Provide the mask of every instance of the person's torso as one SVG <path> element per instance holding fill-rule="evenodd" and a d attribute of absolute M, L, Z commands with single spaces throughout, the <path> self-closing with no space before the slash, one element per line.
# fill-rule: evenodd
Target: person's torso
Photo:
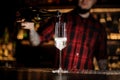
<path fill-rule="evenodd" d="M 92 63 L 94 51 L 98 36 L 99 30 L 99 26 L 96 25 L 98 25 L 97 22 L 95 22 L 93 18 L 90 17 L 85 19 L 80 17 L 79 15 L 72 15 L 68 14 L 65 19 L 66 19 L 67 27 L 67 45 L 65 49 L 63 49 L 63 63 L 65 64 L 63 64 L 65 68 L 68 67 L 68 69 L 74 68 L 81 69 L 89 69 L 93 68 Z"/>

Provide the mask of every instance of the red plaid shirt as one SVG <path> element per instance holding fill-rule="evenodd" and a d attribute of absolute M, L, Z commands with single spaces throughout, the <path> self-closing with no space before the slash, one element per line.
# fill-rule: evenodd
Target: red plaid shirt
<path fill-rule="evenodd" d="M 78 70 L 89 69 L 94 69 L 93 64 L 93 57 L 96 56 L 97 60 L 107 58 L 106 45 L 106 40 L 107 40 L 105 28 L 96 20 L 90 15 L 88 18 L 83 18 L 78 15 L 79 14 L 74 14 L 73 12 L 69 12 L 63 16 L 64 21 L 66 21 L 67 31 L 67 44 L 66 48 L 64 48 L 62 55 L 62 67 L 65 69 L 69 70 L 73 70 L 80 69 Z M 52 39 L 54 34 L 54 26 L 55 22 L 51 20 L 50 21 L 49 23 L 52 22 L 51 24 L 46 24 L 46 26 L 44 30 L 42 31 L 41 36 L 41 41 L 44 41 Z"/>

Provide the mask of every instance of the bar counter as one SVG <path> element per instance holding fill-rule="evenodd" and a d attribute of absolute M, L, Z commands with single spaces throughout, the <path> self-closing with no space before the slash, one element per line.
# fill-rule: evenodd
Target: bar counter
<path fill-rule="evenodd" d="M 0 68 L 0 80 L 120 80 L 120 72 L 119 70 L 103 71 L 96 71 L 92 70 L 94 71 L 91 70 L 87 71 L 88 70 L 80 71 L 72 72 L 72 71 L 65 73 L 53 73 L 52 70 L 54 69 L 44 68 Z"/>

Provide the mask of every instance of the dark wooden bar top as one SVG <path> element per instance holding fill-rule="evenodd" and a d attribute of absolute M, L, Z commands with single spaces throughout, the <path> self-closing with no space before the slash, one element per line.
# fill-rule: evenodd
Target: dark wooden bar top
<path fill-rule="evenodd" d="M 44 68 L 0 68 L 0 80 L 120 80 L 120 72 L 119 70 L 103 71 L 93 71 L 95 70 L 91 71 L 93 70 L 76 71 L 74 72 L 70 71 L 66 73 L 53 73 L 52 70 L 54 69 Z"/>

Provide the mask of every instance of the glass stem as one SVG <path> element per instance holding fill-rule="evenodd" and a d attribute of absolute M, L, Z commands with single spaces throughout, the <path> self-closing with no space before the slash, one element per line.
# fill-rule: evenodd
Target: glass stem
<path fill-rule="evenodd" d="M 62 65 L 61 67 L 62 63 L 62 50 L 60 50 L 59 59 L 59 69 L 62 70 Z"/>

